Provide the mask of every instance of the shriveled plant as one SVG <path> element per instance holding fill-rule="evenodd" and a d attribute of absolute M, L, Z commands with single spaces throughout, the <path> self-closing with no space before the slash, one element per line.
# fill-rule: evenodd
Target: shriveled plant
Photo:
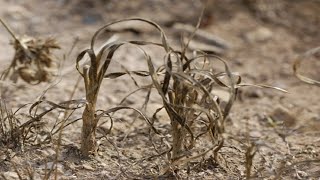
<path fill-rule="evenodd" d="M 231 73 L 226 62 L 217 56 L 207 54 L 199 50 L 195 56 L 189 57 L 186 52 L 189 44 L 200 24 L 202 16 L 201 14 L 197 25 L 194 30 L 194 33 L 190 35 L 189 40 L 180 51 L 176 50 L 169 46 L 164 35 L 162 37 L 162 45 L 166 51 L 164 66 L 164 77 L 160 78 L 151 60 L 148 61 L 148 66 L 154 85 L 162 99 L 164 108 L 169 116 L 171 123 L 171 132 L 172 140 L 171 155 L 170 159 L 177 164 L 182 157 L 185 157 L 196 144 L 196 140 L 203 139 L 206 134 L 211 137 L 212 146 L 207 149 L 203 155 L 213 149 L 215 156 L 223 144 L 224 124 L 226 118 L 231 108 L 236 96 L 236 83 L 239 84 L 241 79 Z M 223 108 L 220 105 L 220 98 L 214 91 L 215 88 L 225 88 L 229 98 Z M 217 62 L 223 63 L 224 71 L 216 71 Z M 182 158 L 182 161 L 187 162 L 188 160 Z M 226 78 L 226 83 L 221 79 Z M 195 157 L 201 157 L 198 155 Z"/>
<path fill-rule="evenodd" d="M 125 44 L 143 45 L 145 42 L 133 41 L 129 41 L 127 42 L 123 41 L 106 43 L 101 46 L 97 52 L 95 50 L 96 41 L 99 35 L 104 31 L 108 29 L 111 25 L 125 21 L 129 21 L 136 20 L 145 22 L 152 25 L 158 29 L 162 29 L 158 25 L 150 21 L 138 18 L 132 19 L 126 19 L 113 22 L 106 25 L 96 31 L 91 40 L 90 48 L 83 51 L 78 55 L 76 62 L 76 67 L 78 71 L 84 80 L 86 95 L 86 105 L 82 117 L 83 122 L 81 140 L 81 151 L 83 155 L 88 156 L 96 153 L 97 148 L 96 139 L 96 131 L 98 122 L 101 117 L 117 111 L 123 109 L 131 109 L 137 111 L 151 126 L 151 123 L 147 117 L 140 111 L 134 108 L 126 106 L 120 106 L 109 109 L 105 111 L 99 111 L 99 115 L 96 111 L 97 110 L 96 105 L 99 92 L 103 79 L 112 77 L 113 79 L 128 73 L 132 73 L 143 76 L 147 76 L 149 74 L 144 71 L 136 71 L 121 73 L 114 73 L 108 74 L 106 73 L 113 58 L 114 54 L 118 48 Z M 89 64 L 83 66 L 82 71 L 80 68 L 80 61 L 83 60 L 86 54 L 89 56 L 90 60 Z M 151 58 L 141 49 L 147 59 Z M 151 128 L 156 131 L 153 127 Z"/>
<path fill-rule="evenodd" d="M 198 51 L 196 56 L 188 57 L 186 52 L 188 44 L 183 47 L 181 51 L 176 50 L 170 46 L 164 31 L 159 25 L 149 20 L 138 18 L 133 18 L 116 21 L 108 24 L 96 31 L 91 40 L 90 48 L 81 52 L 77 58 L 76 68 L 84 79 L 86 95 L 86 105 L 82 117 L 83 123 L 81 141 L 81 150 L 83 154 L 87 156 L 96 152 L 96 131 L 98 122 L 101 117 L 107 114 L 123 109 L 132 109 L 137 111 L 150 124 L 152 129 L 157 133 L 157 131 L 147 117 L 140 111 L 131 107 L 120 106 L 97 113 L 96 105 L 101 84 L 104 78 L 113 79 L 125 75 L 151 76 L 152 83 L 148 89 L 155 88 L 162 99 L 163 107 L 166 111 L 170 119 L 172 136 L 171 153 L 171 160 L 174 161 L 186 156 L 185 152 L 192 149 L 195 145 L 195 141 L 207 135 L 211 137 L 212 145 L 207 152 L 213 150 L 215 155 L 223 145 L 224 123 L 226 118 L 230 111 L 236 96 L 237 88 L 241 86 L 248 86 L 245 84 L 240 84 L 241 78 L 230 71 L 226 62 L 217 56 Z M 141 21 L 154 27 L 160 34 L 161 43 L 145 41 L 122 41 L 108 42 L 104 44 L 96 52 L 95 47 L 97 39 L 102 32 L 107 31 L 112 25 L 127 21 Z M 143 53 L 148 65 L 148 71 L 127 71 L 123 72 L 107 73 L 110 64 L 113 59 L 114 53 L 122 46 L 127 44 L 131 45 Z M 143 50 L 141 46 L 152 45 L 160 48 L 165 51 L 163 65 L 156 69 L 155 64 L 147 52 Z M 224 88 L 229 95 L 224 106 L 220 105 L 220 96 L 214 92 L 218 88 Z M 89 64 L 83 66 L 82 71 L 80 61 L 84 60 L 85 55 L 88 55 L 90 60 Z M 220 70 L 215 69 L 217 62 L 221 62 L 224 70 Z M 149 101 L 150 91 L 146 97 L 145 104 Z M 154 114 L 154 118 L 162 108 L 159 108 Z M 193 35 L 188 39 L 192 39 Z"/>
<path fill-rule="evenodd" d="M 153 22 L 148 20 L 136 18 L 113 22 L 99 29 L 94 35 L 92 39 L 90 48 L 85 50 L 80 53 L 77 59 L 77 68 L 79 72 L 84 79 L 87 103 L 82 117 L 83 121 L 81 144 L 81 151 L 85 156 L 96 152 L 96 137 L 95 133 L 100 116 L 115 111 L 125 107 L 113 108 L 99 115 L 96 114 L 96 104 L 99 91 L 103 78 L 118 77 L 130 72 L 107 74 L 106 72 L 109 66 L 115 51 L 121 46 L 125 44 L 132 44 L 143 52 L 146 58 L 148 65 L 148 72 L 142 71 L 134 71 L 133 74 L 144 76 L 150 75 L 152 80 L 153 87 L 157 90 L 162 99 L 164 107 L 170 117 L 172 129 L 172 147 L 171 160 L 176 160 L 184 156 L 183 149 L 191 150 L 194 145 L 194 141 L 205 134 L 209 133 L 215 148 L 215 153 L 221 148 L 223 143 L 224 121 L 230 110 L 235 97 L 235 86 L 232 80 L 232 75 L 225 61 L 216 56 L 202 53 L 198 56 L 189 58 L 186 55 L 187 44 L 181 51 L 174 50 L 168 43 L 166 35 L 160 26 Z M 111 25 L 125 21 L 135 21 L 144 22 L 153 26 L 160 32 L 161 38 L 161 43 L 141 41 L 123 41 L 104 44 L 96 54 L 94 47 L 97 38 L 100 33 L 108 29 Z M 151 58 L 144 50 L 138 47 L 145 45 L 153 45 L 165 49 L 165 61 L 164 65 L 156 70 Z M 212 93 L 213 86 L 222 86 L 228 88 L 230 93 L 229 100 L 223 111 L 221 109 L 218 96 Z M 225 72 L 215 72 L 211 66 L 215 60 L 221 61 L 225 68 Z M 80 62 L 87 53 L 90 59 L 90 65 L 84 65 L 83 70 L 80 70 Z M 199 127 L 193 130 L 193 125 L 197 123 L 206 126 L 205 130 L 199 130 Z M 218 79 L 223 77 L 227 77 L 228 85 Z M 203 65 L 197 67 L 197 63 Z M 175 57 L 175 62 L 171 59 Z M 207 68 L 208 64 L 211 67 Z"/>
<path fill-rule="evenodd" d="M 21 112 L 24 108 L 27 108 L 29 104 L 26 104 L 14 111 L 8 106 L 5 100 L 1 99 L 0 102 L 0 135 L 1 139 L 0 144 L 10 147 L 22 147 L 28 144 L 36 145 L 40 145 L 50 143 L 53 136 L 57 134 L 60 130 L 77 121 L 77 119 L 63 124 L 62 120 L 55 119 L 57 120 L 52 127 L 45 125 L 47 125 L 44 119 L 44 116 L 56 109 L 65 110 L 69 110 L 73 111 L 84 106 L 84 100 L 74 100 L 57 103 L 45 100 L 40 100 L 34 103 L 30 106 L 28 114 Z M 39 106 L 45 104 L 47 108 L 44 112 L 39 112 Z M 58 126 L 62 124 L 64 126 Z"/>
<path fill-rule="evenodd" d="M 52 49 L 60 49 L 60 47 L 57 43 L 55 39 L 51 38 L 43 39 L 24 36 L 25 37 L 18 38 L 8 26 L 4 22 L 0 17 L 0 21 L 2 24 L 12 36 L 14 40 L 12 44 L 15 50 L 15 54 L 13 59 L 9 67 L 1 74 L 1 79 L 5 79 L 9 77 L 12 81 L 16 82 L 20 78 L 26 82 L 30 84 L 38 84 L 42 82 L 48 82 L 53 77 L 56 70 L 58 64 L 52 55 Z"/>
<path fill-rule="evenodd" d="M 212 139 L 214 152 L 216 153 L 223 145 L 224 122 L 230 110 L 235 97 L 236 90 L 234 83 L 231 79 L 232 75 L 225 61 L 215 56 L 204 54 L 191 58 L 187 58 L 182 52 L 172 51 L 166 56 L 166 73 L 162 85 L 158 77 L 153 70 L 152 63 L 149 64 L 151 70 L 150 71 L 155 86 L 163 100 L 165 110 L 166 110 L 171 120 L 172 146 L 171 160 L 173 161 L 185 156 L 185 150 L 190 150 L 194 147 L 196 139 L 201 139 L 205 134 L 209 134 Z M 219 105 L 220 99 L 214 92 L 214 88 L 218 86 L 229 87 L 229 100 L 223 110 Z M 225 72 L 215 72 L 212 67 L 209 66 L 215 63 L 207 63 L 214 60 L 222 61 L 225 67 Z M 229 79 L 229 86 L 218 79 L 225 76 Z M 196 66 L 196 61 L 202 61 L 203 63 L 201 67 Z M 171 55 L 174 54 L 175 63 L 173 63 Z M 198 128 L 203 125 L 206 128 Z"/>
<path fill-rule="evenodd" d="M 2 99 L 0 99 L 0 135 L 1 139 L 0 143 L 2 146 L 5 145 L 11 147 L 18 145 L 20 141 L 21 137 L 18 133 L 20 132 L 18 131 L 19 125 L 19 120 L 15 117 L 14 113 L 11 108 L 9 108 L 6 102 Z"/>

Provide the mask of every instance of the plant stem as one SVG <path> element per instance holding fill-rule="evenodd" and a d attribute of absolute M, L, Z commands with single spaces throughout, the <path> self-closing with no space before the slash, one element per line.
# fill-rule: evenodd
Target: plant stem
<path fill-rule="evenodd" d="M 86 91 L 86 97 L 87 103 L 84 111 L 82 117 L 83 122 L 81 140 L 81 151 L 84 156 L 88 157 L 89 155 L 96 154 L 97 149 L 96 138 L 96 129 L 98 121 L 95 116 L 97 98 L 99 91 L 101 83 L 102 82 L 96 79 L 97 69 L 91 69 L 91 67 L 86 67 L 86 65 L 83 69 L 84 73 L 84 79 Z"/>
<path fill-rule="evenodd" d="M 13 32 L 9 27 L 8 25 L 7 27 L 7 25 L 2 19 L 1 17 L 0 20 L 1 23 L 6 29 L 15 40 L 16 41 L 20 43 L 20 42 L 16 36 Z"/>
<path fill-rule="evenodd" d="M 175 160 L 181 156 L 183 142 L 184 140 L 184 129 L 183 129 L 178 121 L 173 120 L 171 123 L 172 127 L 172 136 L 173 140 L 172 149 L 172 160 Z"/>

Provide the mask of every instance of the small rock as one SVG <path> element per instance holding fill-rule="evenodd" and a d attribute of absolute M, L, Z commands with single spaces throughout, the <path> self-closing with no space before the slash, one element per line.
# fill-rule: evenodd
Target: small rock
<path fill-rule="evenodd" d="M 262 27 L 260 27 L 252 31 L 246 33 L 245 36 L 246 40 L 248 40 L 250 42 L 263 42 L 268 40 L 272 38 L 273 35 L 272 30 L 271 32 L 268 28 Z"/>
<path fill-rule="evenodd" d="M 103 167 L 107 167 L 107 164 L 103 162 L 102 163 L 101 161 L 99 165 Z"/>
<path fill-rule="evenodd" d="M 21 164 L 21 163 L 23 160 L 21 157 L 17 156 L 13 156 L 10 160 L 10 162 L 17 164 Z"/>
<path fill-rule="evenodd" d="M 7 156 L 5 154 L 1 154 L 3 155 L 0 155 L 0 161 L 3 161 L 7 159 Z"/>
<path fill-rule="evenodd" d="M 12 180 L 19 179 L 19 177 L 17 173 L 15 172 L 4 172 L 3 175 L 7 180 Z"/>
<path fill-rule="evenodd" d="M 54 162 L 49 162 L 45 164 L 40 166 L 39 168 L 45 170 L 45 169 L 48 170 L 53 168 L 55 169 L 57 165 L 57 171 L 59 174 L 63 174 L 63 165 L 59 163 L 57 163 L 55 167 L 54 165 L 56 164 Z"/>
<path fill-rule="evenodd" d="M 83 168 L 90 171 L 94 171 L 95 169 L 91 166 L 87 164 L 83 164 Z"/>
<path fill-rule="evenodd" d="M 39 153 L 41 153 L 41 155 L 46 156 L 44 157 L 51 156 L 55 155 L 55 153 L 56 153 L 54 149 L 50 148 L 47 149 L 43 150 L 38 150 Z"/>
<path fill-rule="evenodd" d="M 82 21 L 84 24 L 88 24 L 89 25 L 94 24 L 102 20 L 102 16 L 100 14 L 96 13 L 88 13 L 84 15 Z"/>
<path fill-rule="evenodd" d="M 303 178 L 308 177 L 308 174 L 306 172 L 302 171 L 297 171 L 297 176 L 300 176 L 298 177 L 299 179 Z"/>
<path fill-rule="evenodd" d="M 310 112 L 308 113 L 303 113 L 300 117 L 299 115 L 299 119 L 301 119 L 303 123 L 298 123 L 302 125 L 299 129 L 300 132 L 318 132 L 320 128 L 320 115 L 319 115 L 315 113 Z"/>
<path fill-rule="evenodd" d="M 297 121 L 296 117 L 286 108 L 282 106 L 278 106 L 271 114 L 270 117 L 275 121 L 282 121 L 284 125 L 284 126 L 288 127 L 292 127 L 296 125 Z"/>
<path fill-rule="evenodd" d="M 260 131 L 252 131 L 249 133 L 250 137 L 257 138 L 261 137 L 262 135 Z"/>
<path fill-rule="evenodd" d="M 73 170 L 69 170 L 65 172 L 64 175 L 69 177 L 70 179 L 73 178 L 77 178 L 77 176 L 71 171 Z"/>
<path fill-rule="evenodd" d="M 199 171 L 198 176 L 204 177 L 205 176 L 205 172 L 200 172 Z"/>
<path fill-rule="evenodd" d="M 248 88 L 244 90 L 244 96 L 250 98 L 261 98 L 264 94 L 262 90 L 258 88 Z"/>

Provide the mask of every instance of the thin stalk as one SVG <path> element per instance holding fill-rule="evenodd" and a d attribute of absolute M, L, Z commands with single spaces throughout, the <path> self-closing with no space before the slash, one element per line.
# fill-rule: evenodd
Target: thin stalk
<path fill-rule="evenodd" d="M 6 23 L 1 19 L 3 18 L 0 18 L 0 21 L 1 23 L 6 29 L 15 40 L 16 41 L 20 43 L 18 44 L 21 44 L 17 37 L 16 36 Z"/>

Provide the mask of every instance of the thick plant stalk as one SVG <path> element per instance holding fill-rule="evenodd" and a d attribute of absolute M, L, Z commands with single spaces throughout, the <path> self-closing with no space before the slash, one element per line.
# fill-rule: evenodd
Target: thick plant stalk
<path fill-rule="evenodd" d="M 95 105 L 92 103 L 88 103 L 86 106 L 82 116 L 83 122 L 81 140 L 81 151 L 84 156 L 88 156 L 92 154 L 95 154 L 97 150 L 95 130 L 96 130 L 97 122 L 96 124 L 97 120 L 95 118 Z"/>
<path fill-rule="evenodd" d="M 171 121 L 171 125 L 172 129 L 171 128 L 172 142 L 172 149 L 171 160 L 173 161 L 181 157 L 183 150 L 184 133 L 184 129 L 182 126 L 174 116 L 170 117 Z M 169 91 L 168 95 L 169 95 L 170 102 L 173 104 L 178 105 L 178 102 L 179 104 L 181 100 L 173 91 Z M 180 83 L 175 82 L 174 84 L 175 90 L 179 87 L 178 84 Z M 180 108 L 175 108 L 175 110 L 181 113 L 181 112 Z M 168 113 L 169 115 L 171 114 L 169 113 Z M 179 115 L 181 115 L 180 113 Z"/>
<path fill-rule="evenodd" d="M 95 133 L 98 121 L 98 120 L 95 115 L 97 98 L 100 86 L 100 81 L 96 81 L 96 71 L 91 66 L 90 68 L 85 66 L 83 69 L 84 74 L 84 79 L 86 91 L 86 97 L 87 103 L 84 111 L 82 117 L 83 122 L 81 140 L 81 151 L 84 156 L 87 156 L 96 154 L 97 148 L 96 139 L 96 135 Z"/>
<path fill-rule="evenodd" d="M 172 136 L 173 140 L 172 149 L 172 155 L 171 159 L 174 160 L 175 160 L 182 156 L 182 152 L 183 144 L 185 137 L 185 131 L 182 127 L 178 121 L 173 121 L 171 122 L 172 130 Z"/>
<path fill-rule="evenodd" d="M 102 27 L 97 31 L 95 33 L 92 38 L 90 48 L 83 51 L 78 55 L 76 62 L 76 69 L 84 79 L 85 84 L 86 98 L 86 106 L 82 116 L 83 123 L 81 139 L 81 151 L 84 156 L 88 156 L 95 153 L 97 149 L 95 134 L 95 129 L 96 131 L 98 121 L 100 116 L 95 114 L 96 108 L 97 97 L 102 80 L 105 78 L 105 74 L 109 66 L 113 56 L 116 50 L 121 46 L 128 43 L 137 45 L 152 44 L 156 43 L 149 43 L 136 41 L 124 42 L 116 42 L 106 43 L 101 46 L 97 52 L 95 52 L 94 48 L 97 37 L 103 32 L 110 26 L 114 24 L 126 21 L 141 21 L 151 25 L 155 27 L 161 34 L 162 44 L 166 51 L 169 51 L 169 46 L 168 46 L 166 37 L 161 27 L 155 23 L 151 21 L 139 18 L 133 18 L 131 19 L 126 19 L 112 22 Z M 137 110 L 133 108 L 127 107 L 117 107 L 108 110 L 106 114 L 122 109 L 132 109 L 138 112 L 142 115 L 145 120 L 151 124 L 147 117 Z M 90 59 L 90 65 L 85 65 L 82 72 L 80 69 L 80 61 L 82 61 L 85 55 L 88 55 Z M 150 57 L 141 49 L 144 53 L 147 60 L 151 62 L 149 59 Z"/>
<path fill-rule="evenodd" d="M 172 135 L 172 153 L 171 160 L 174 161 L 178 159 L 183 156 L 183 147 L 186 141 L 186 133 L 187 133 L 185 128 L 178 120 L 173 117 L 171 117 Z M 186 111 L 182 106 L 186 103 L 186 97 L 188 93 L 188 88 L 182 84 L 178 81 L 174 81 L 174 88 L 175 92 L 169 92 L 169 98 L 171 103 L 182 107 L 175 107 L 174 109 L 185 122 L 183 123 L 188 123 L 188 118 L 192 118 L 185 115 L 189 115 Z M 177 93 L 177 92 L 181 92 L 182 93 Z"/>

